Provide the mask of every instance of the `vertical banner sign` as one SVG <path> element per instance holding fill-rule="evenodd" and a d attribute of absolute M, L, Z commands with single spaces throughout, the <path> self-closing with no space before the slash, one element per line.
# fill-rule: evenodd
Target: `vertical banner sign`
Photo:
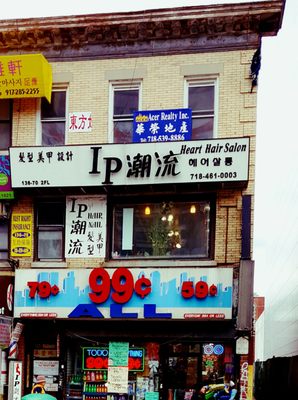
<path fill-rule="evenodd" d="M 66 224 L 65 257 L 68 258 L 82 258 L 86 257 L 91 258 L 105 258 L 106 232 L 106 196 L 79 196 L 75 197 L 71 196 L 66 198 Z"/>
<path fill-rule="evenodd" d="M 22 362 L 20 361 L 10 361 L 9 368 L 9 384 L 8 395 L 8 399 L 13 400 L 21 400 L 22 390 Z"/>
<path fill-rule="evenodd" d="M 30 213 L 26 214 L 18 213 L 13 213 L 11 219 L 11 257 L 32 257 L 32 236 L 33 228 L 32 230 L 33 219 L 33 215 Z"/>
<path fill-rule="evenodd" d="M 13 199 L 14 197 L 14 192 L 12 191 L 11 184 L 11 178 L 10 161 L 10 157 L 7 155 L 0 155 L 0 199 Z"/>
<path fill-rule="evenodd" d="M 128 362 L 129 342 L 110 342 L 109 345 L 108 375 L 108 392 L 115 393 L 128 393 Z"/>

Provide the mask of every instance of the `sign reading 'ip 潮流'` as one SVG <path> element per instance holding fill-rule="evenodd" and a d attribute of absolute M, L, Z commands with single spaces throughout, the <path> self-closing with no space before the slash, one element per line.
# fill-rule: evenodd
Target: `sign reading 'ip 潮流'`
<path fill-rule="evenodd" d="M 174 109 L 172 110 L 162 110 L 140 111 L 134 112 L 133 135 L 133 142 L 164 142 L 180 140 L 190 140 L 192 131 L 192 109 Z"/>
<path fill-rule="evenodd" d="M 10 148 L 12 188 L 30 187 L 64 187 L 121 185 L 168 184 L 214 182 L 246 182 L 248 178 L 249 152 L 249 137 L 207 140 L 146 143 L 69 146 L 43 147 L 20 147 Z"/>

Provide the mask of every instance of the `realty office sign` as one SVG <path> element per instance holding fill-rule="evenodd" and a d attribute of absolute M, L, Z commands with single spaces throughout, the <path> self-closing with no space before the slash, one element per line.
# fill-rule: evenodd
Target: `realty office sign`
<path fill-rule="evenodd" d="M 66 146 L 44 147 L 10 147 L 12 182 L 12 188 L 45 187 L 108 186 L 153 184 L 168 184 L 214 182 L 248 182 L 249 152 L 249 137 L 191 141 L 161 142 L 150 143 L 114 144 Z"/>

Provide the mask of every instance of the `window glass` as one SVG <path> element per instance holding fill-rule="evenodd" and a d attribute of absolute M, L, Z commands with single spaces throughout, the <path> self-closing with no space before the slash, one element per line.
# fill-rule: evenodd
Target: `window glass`
<path fill-rule="evenodd" d="M 215 89 L 214 84 L 200 84 L 191 82 L 193 83 L 189 83 L 188 90 L 188 107 L 192 109 L 192 139 L 204 139 L 213 137 L 214 129 L 214 111 L 215 93 Z"/>
<path fill-rule="evenodd" d="M 139 88 L 121 88 L 113 87 L 113 123 L 114 143 L 128 143 L 132 142 L 133 122 L 133 112 L 138 110 L 139 106 Z"/>
<path fill-rule="evenodd" d="M 0 220 L 0 258 L 1 260 L 9 258 L 8 257 L 8 224 L 7 220 Z"/>
<path fill-rule="evenodd" d="M 150 204 L 116 205 L 114 210 L 113 247 L 112 254 L 114 258 L 121 257 L 188 257 L 205 258 L 209 257 L 210 237 L 210 201 L 200 201 L 192 203 L 184 202 L 182 203 L 169 201 L 160 203 Z"/>
<path fill-rule="evenodd" d="M 65 145 L 65 136 L 66 114 L 66 91 L 52 91 L 51 104 L 44 98 L 41 99 L 41 115 L 42 137 L 42 145 L 46 146 Z"/>
<path fill-rule="evenodd" d="M 64 241 L 63 243 L 64 237 L 63 233 L 64 231 L 64 224 L 65 206 L 64 202 L 50 202 L 42 202 L 37 205 L 37 257 L 39 260 L 54 259 L 63 259 Z"/>
<path fill-rule="evenodd" d="M 7 149 L 11 144 L 11 136 L 12 122 L 11 105 L 11 101 L 8 99 L 1 99 L 0 102 L 0 149 Z"/>

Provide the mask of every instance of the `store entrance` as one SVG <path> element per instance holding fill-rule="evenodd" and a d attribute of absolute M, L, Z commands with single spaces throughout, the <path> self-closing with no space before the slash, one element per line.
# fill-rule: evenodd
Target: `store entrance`
<path fill-rule="evenodd" d="M 164 360 L 165 364 L 164 373 L 164 380 L 166 396 L 167 400 L 183 400 L 191 398 L 192 392 L 196 385 L 201 380 L 202 372 L 202 361 L 201 348 L 200 344 L 195 343 L 191 344 L 187 343 L 177 343 L 168 345 Z"/>

